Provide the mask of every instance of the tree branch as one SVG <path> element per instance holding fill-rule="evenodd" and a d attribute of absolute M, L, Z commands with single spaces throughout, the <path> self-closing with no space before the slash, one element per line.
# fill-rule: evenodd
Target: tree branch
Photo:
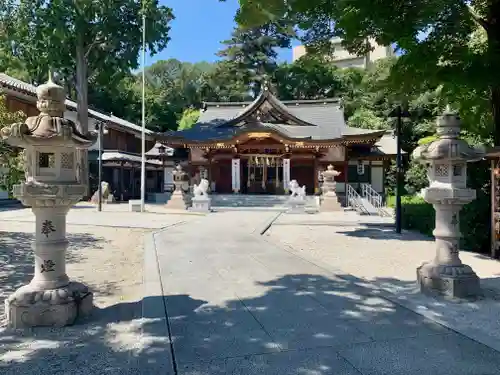
<path fill-rule="evenodd" d="M 490 26 L 490 25 L 487 21 L 482 18 L 476 13 L 471 5 L 467 5 L 467 8 L 473 20 L 477 25 L 481 27 L 487 32 Z"/>

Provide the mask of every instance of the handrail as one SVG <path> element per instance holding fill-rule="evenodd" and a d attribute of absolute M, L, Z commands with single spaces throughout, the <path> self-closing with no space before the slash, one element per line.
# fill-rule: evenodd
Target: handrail
<path fill-rule="evenodd" d="M 361 185 L 362 197 L 366 198 L 376 209 L 381 209 L 379 208 L 383 207 L 383 202 L 382 197 L 379 193 L 374 190 L 370 184 L 364 183 L 362 184 Z"/>
<path fill-rule="evenodd" d="M 364 213 L 369 213 L 366 209 L 361 202 L 361 197 L 357 191 L 350 184 L 346 184 L 347 202 L 348 205 L 357 211 L 361 211 Z"/>
<path fill-rule="evenodd" d="M 373 189 L 371 185 L 367 183 L 361 184 L 362 197 L 366 198 L 378 211 L 379 215 L 384 216 L 389 216 L 391 215 L 386 208 L 383 202 L 382 196 L 377 192 Z"/>

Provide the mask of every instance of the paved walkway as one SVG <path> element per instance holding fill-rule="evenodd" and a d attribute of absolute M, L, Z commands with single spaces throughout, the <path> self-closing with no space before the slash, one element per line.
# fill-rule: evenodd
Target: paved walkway
<path fill-rule="evenodd" d="M 500 353 L 450 330 L 387 300 L 373 295 L 350 278 L 339 277 L 340 271 L 306 259 L 297 253 L 266 241 L 259 233 L 276 213 L 235 211 L 211 214 L 156 234 L 146 253 L 146 286 L 149 297 L 144 300 L 144 315 L 153 322 L 144 328 L 145 337 L 161 337 L 163 331 L 171 337 L 172 351 L 166 350 L 167 342 L 157 339 L 157 349 L 168 367 L 167 373 L 179 375 L 255 374 L 318 375 L 328 374 L 343 375 L 408 375 L 417 374 L 450 375 L 492 375 L 500 373 Z M 168 328 L 161 319 L 166 307 L 168 318 Z M 148 353 L 143 353 L 141 361 L 148 362 Z M 154 346 L 150 346 L 150 353 L 154 353 Z M 164 307 L 162 294 L 166 296 Z"/>

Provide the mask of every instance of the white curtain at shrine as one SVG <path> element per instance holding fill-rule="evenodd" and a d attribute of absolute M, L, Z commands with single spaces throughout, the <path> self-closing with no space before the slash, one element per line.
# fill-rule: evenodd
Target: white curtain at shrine
<path fill-rule="evenodd" d="M 240 178 L 240 159 L 232 159 L 232 188 L 233 192 L 239 192 L 241 187 L 240 184 L 241 183 Z"/>
<path fill-rule="evenodd" d="M 285 190 L 285 192 L 288 192 L 289 191 L 290 173 L 290 159 L 283 159 L 283 186 Z"/>

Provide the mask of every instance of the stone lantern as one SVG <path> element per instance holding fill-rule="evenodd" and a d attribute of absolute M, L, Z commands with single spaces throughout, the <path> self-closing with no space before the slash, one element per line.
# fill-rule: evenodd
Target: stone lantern
<path fill-rule="evenodd" d="M 170 199 L 167 202 L 165 207 L 171 209 L 186 209 L 186 204 L 184 198 L 183 188 L 185 184 L 186 172 L 184 172 L 180 164 L 176 166 L 176 167 L 172 173 L 175 188 L 171 195 Z"/>
<path fill-rule="evenodd" d="M 322 192 L 323 192 L 322 199 L 320 207 L 321 211 L 329 212 L 334 211 L 341 211 L 342 209 L 336 194 L 336 186 L 335 177 L 339 176 L 342 172 L 336 171 L 332 165 L 328 165 L 327 170 L 321 173 L 323 179 Z"/>
<path fill-rule="evenodd" d="M 413 157 L 428 167 L 428 173 L 429 187 L 422 190 L 424 200 L 432 204 L 435 210 L 435 228 L 433 232 L 436 246 L 436 255 L 434 259 L 425 263 L 417 269 L 417 279 L 422 292 L 435 292 L 451 297 L 461 298 L 474 297 L 480 293 L 480 284 L 479 279 L 470 266 L 463 264 L 459 257 L 459 242 L 461 235 L 459 227 L 459 212 L 463 206 L 476 198 L 476 191 L 467 188 L 467 162 L 480 160 L 484 155 L 484 150 L 480 148 L 473 148 L 459 138 L 460 130 L 460 118 L 448 108 L 437 121 L 437 133 L 438 139 L 415 149 Z"/>
<path fill-rule="evenodd" d="M 77 150 L 87 149 L 96 141 L 96 137 L 80 133 L 73 122 L 64 118 L 65 104 L 65 94 L 64 89 L 50 80 L 37 88 L 37 107 L 41 113 L 37 116 L 30 117 L 23 123 L 19 123 L 3 128 L 1 132 L 4 141 L 13 146 L 24 148 L 25 182 L 14 186 L 13 193 L 23 204 L 32 208 L 36 222 L 33 248 L 35 257 L 34 276 L 29 284 L 21 287 L 6 299 L 6 311 L 8 324 L 15 328 L 39 326 L 62 326 L 74 323 L 75 319 L 89 313 L 93 306 L 93 297 L 87 286 L 77 282 L 71 282 L 66 274 L 65 263 L 65 256 L 68 245 L 66 237 L 66 217 L 70 208 L 81 199 L 86 190 L 86 184 L 77 177 L 85 167 L 85 160 L 78 160 Z"/>

